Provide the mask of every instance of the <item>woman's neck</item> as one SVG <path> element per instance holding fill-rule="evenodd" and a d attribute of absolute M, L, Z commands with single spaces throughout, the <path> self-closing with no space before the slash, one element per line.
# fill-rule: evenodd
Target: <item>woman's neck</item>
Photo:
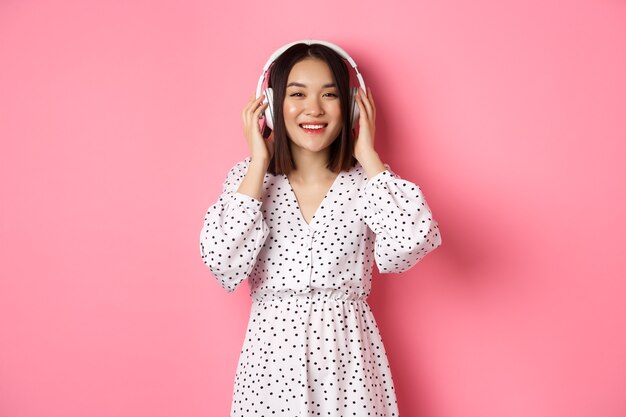
<path fill-rule="evenodd" d="M 297 169 L 293 170 L 288 177 L 302 183 L 316 182 L 320 180 L 328 179 L 329 176 L 333 176 L 337 175 L 327 168 L 329 153 L 329 148 L 325 149 L 319 152 L 311 152 L 304 150 L 294 148 L 292 150 L 292 155 Z"/>

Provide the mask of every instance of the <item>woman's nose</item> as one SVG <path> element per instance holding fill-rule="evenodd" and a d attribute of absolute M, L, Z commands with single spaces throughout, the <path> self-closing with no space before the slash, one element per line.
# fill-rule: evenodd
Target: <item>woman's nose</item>
<path fill-rule="evenodd" d="M 318 116 L 324 114 L 324 112 L 323 107 L 318 99 L 314 97 L 310 97 L 306 104 L 305 113 L 308 115 L 314 116 Z"/>

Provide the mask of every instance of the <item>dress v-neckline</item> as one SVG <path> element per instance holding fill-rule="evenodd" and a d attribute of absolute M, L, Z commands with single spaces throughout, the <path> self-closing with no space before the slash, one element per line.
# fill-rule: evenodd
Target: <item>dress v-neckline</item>
<path fill-rule="evenodd" d="M 343 172 L 344 171 L 340 171 L 336 176 L 332 183 L 321 200 L 318 206 L 314 212 L 309 222 L 307 222 L 302 211 L 299 200 L 287 175 L 283 174 L 296 205 L 295 210 L 297 215 L 302 223 L 307 227 L 312 227 L 314 223 L 317 223 L 319 213 L 323 207 L 324 202 L 327 198 L 330 193 L 334 190 L 335 186 Z"/>

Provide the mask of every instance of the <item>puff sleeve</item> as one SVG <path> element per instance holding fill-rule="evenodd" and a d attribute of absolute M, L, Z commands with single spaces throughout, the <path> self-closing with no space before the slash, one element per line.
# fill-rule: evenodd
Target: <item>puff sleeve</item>
<path fill-rule="evenodd" d="M 269 233 L 269 229 L 263 217 L 261 210 L 262 202 L 244 194 L 238 193 L 237 190 L 247 171 L 250 157 L 234 166 L 228 174 L 223 185 L 223 190 L 217 202 L 207 210 L 200 236 L 200 250 L 203 261 L 227 292 L 232 292 L 244 279 L 248 277 L 255 263 L 258 255 Z"/>
<path fill-rule="evenodd" d="M 367 181 L 362 191 L 364 208 L 363 213 L 364 220 L 369 227 L 376 235 L 374 249 L 375 260 L 380 273 L 393 273 L 406 271 L 412 267 L 428 253 L 441 245 L 441 238 L 437 222 L 433 219 L 430 209 L 420 189 L 416 184 L 402 179 L 392 172 L 386 163 L 386 170 L 374 176 Z"/>

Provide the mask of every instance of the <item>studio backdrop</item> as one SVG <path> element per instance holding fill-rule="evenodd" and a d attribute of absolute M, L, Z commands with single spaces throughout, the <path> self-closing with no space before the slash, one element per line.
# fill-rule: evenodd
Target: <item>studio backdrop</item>
<path fill-rule="evenodd" d="M 393 171 L 420 185 L 440 226 L 444 244 L 404 275 L 375 275 L 370 302 L 387 350 L 402 417 L 621 417 L 626 415 L 626 286 L 625 277 L 626 190 L 626 3 L 613 0 L 538 1 L 363 1 L 275 2 L 4 0 L 0 5 L 0 414 L 7 417 L 226 416 L 230 407 L 234 375 L 251 306 L 247 283 L 228 295 L 201 261 L 198 238 L 206 210 L 217 198 L 229 167 L 248 156 L 240 115 L 272 50 L 297 39 L 322 39 L 342 45 L 355 60 L 378 101 L 376 149 Z"/>

